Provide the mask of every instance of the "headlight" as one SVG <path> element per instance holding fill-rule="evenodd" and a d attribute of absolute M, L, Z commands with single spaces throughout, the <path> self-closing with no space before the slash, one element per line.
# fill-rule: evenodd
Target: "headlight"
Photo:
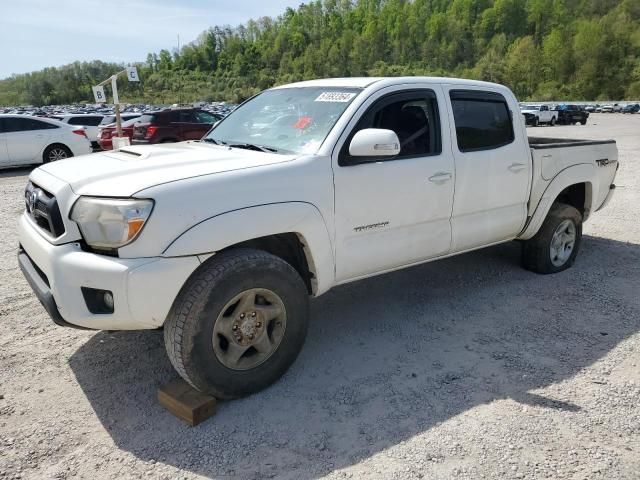
<path fill-rule="evenodd" d="M 85 241 L 89 245 L 96 248 L 112 249 L 121 247 L 133 241 L 141 231 L 150 215 L 154 204 L 153 200 L 145 199 L 117 199 L 86 197 L 80 197 L 73 206 L 70 218 L 77 223 Z"/>

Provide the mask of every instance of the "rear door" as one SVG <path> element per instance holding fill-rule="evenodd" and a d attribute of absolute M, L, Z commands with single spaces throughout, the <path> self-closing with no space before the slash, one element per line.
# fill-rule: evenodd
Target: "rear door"
<path fill-rule="evenodd" d="M 179 141 L 199 139 L 197 136 L 195 120 L 193 112 L 188 110 L 178 110 L 176 111 L 172 111 L 169 116 L 172 129 L 174 129 Z"/>
<path fill-rule="evenodd" d="M 360 108 L 341 137 L 333 154 L 335 197 L 336 275 L 337 281 L 344 281 L 422 261 L 448 253 L 451 245 L 451 228 L 450 223 L 455 175 L 454 163 L 448 136 L 441 133 L 449 131 L 449 125 L 442 89 L 438 86 L 424 85 L 407 90 L 407 86 L 397 86 L 384 89 L 372 95 Z M 348 156 L 348 147 L 355 133 L 365 128 L 380 128 L 394 130 L 400 139 L 401 152 L 398 156 L 366 159 Z"/>
<path fill-rule="evenodd" d="M 6 145 L 10 162 L 15 165 L 38 163 L 43 161 L 42 154 L 44 149 L 50 142 L 50 138 L 53 132 L 58 126 L 28 117 L 11 117 L 4 119 Z"/>
<path fill-rule="evenodd" d="M 522 230 L 526 219 L 531 175 L 531 159 L 523 128 L 514 128 L 513 122 L 514 112 L 519 113 L 514 98 L 510 103 L 501 93 L 477 87 L 465 87 L 449 86 L 445 88 L 450 101 L 450 120 L 454 126 L 451 140 L 456 167 L 455 190 L 452 218 L 453 252 L 479 247 L 513 238 Z"/>

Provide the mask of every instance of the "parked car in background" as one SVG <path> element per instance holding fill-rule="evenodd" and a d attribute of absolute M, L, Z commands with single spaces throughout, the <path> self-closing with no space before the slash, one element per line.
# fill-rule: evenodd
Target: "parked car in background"
<path fill-rule="evenodd" d="M 74 126 L 81 126 L 85 128 L 86 134 L 91 143 L 92 147 L 97 148 L 98 146 L 98 138 L 99 132 L 98 127 L 104 119 L 104 114 L 63 114 L 61 115 L 53 115 L 49 117 Z"/>
<path fill-rule="evenodd" d="M 108 114 L 110 115 L 105 115 L 99 125 L 99 127 L 106 126 L 111 124 L 115 124 L 116 120 L 116 114 Z M 139 118 L 143 113 L 121 113 L 121 122 L 125 122 L 135 118 Z"/>
<path fill-rule="evenodd" d="M 140 117 L 133 129 L 133 144 L 150 144 L 176 142 L 188 140 L 199 140 L 210 130 L 212 126 L 222 119 L 221 116 L 203 110 L 190 108 L 188 109 L 171 109 L 145 114 Z"/>
<path fill-rule="evenodd" d="M 640 110 L 640 104 L 628 104 L 623 107 L 621 111 L 623 113 L 630 113 L 628 114 L 638 113 Z"/>
<path fill-rule="evenodd" d="M 589 117 L 589 113 L 578 106 L 573 104 L 560 104 L 557 109 L 558 115 L 558 124 L 572 124 L 579 123 L 583 125 L 587 124 L 587 118 Z"/>
<path fill-rule="evenodd" d="M 56 120 L 20 115 L 0 114 L 0 166 L 5 167 L 44 163 L 74 156 L 91 153 L 91 146 L 82 127 L 74 127 Z"/>
<path fill-rule="evenodd" d="M 585 106 L 585 111 L 589 112 L 590 113 L 595 113 L 597 109 L 598 105 L 589 105 Z"/>
<path fill-rule="evenodd" d="M 558 113 L 556 110 L 552 110 L 546 105 L 525 105 L 521 108 L 521 112 L 524 116 L 526 125 L 538 126 L 540 124 L 548 124 L 554 126 L 558 118 Z"/>
<path fill-rule="evenodd" d="M 100 127 L 100 135 L 98 141 L 99 145 L 102 150 L 112 150 L 113 148 L 112 138 L 116 135 L 117 128 L 115 123 L 114 123 Z M 140 121 L 140 117 L 136 117 L 122 123 L 122 135 L 128 137 L 131 143 L 133 136 L 133 130 L 136 123 Z"/>

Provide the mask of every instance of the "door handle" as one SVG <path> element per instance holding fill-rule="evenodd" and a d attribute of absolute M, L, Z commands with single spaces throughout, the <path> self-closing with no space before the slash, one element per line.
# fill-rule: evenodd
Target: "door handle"
<path fill-rule="evenodd" d="M 517 173 L 525 169 L 526 167 L 526 165 L 522 163 L 512 163 L 508 168 L 511 172 L 516 173 Z"/>
<path fill-rule="evenodd" d="M 430 182 L 438 184 L 442 184 L 448 181 L 452 178 L 452 174 L 448 172 L 439 172 L 428 178 Z"/>

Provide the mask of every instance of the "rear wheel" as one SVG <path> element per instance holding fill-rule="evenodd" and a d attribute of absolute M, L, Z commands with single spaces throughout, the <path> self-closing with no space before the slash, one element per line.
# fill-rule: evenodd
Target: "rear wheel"
<path fill-rule="evenodd" d="M 553 116 L 550 122 L 550 125 L 553 126 L 555 126 L 556 122 L 556 118 L 554 117 Z"/>
<path fill-rule="evenodd" d="M 47 147 L 43 154 L 43 163 L 51 162 L 67 158 L 74 156 L 73 155 L 69 148 L 63 145 L 59 144 L 55 144 Z"/>
<path fill-rule="evenodd" d="M 580 246 L 582 237 L 582 216 L 576 208 L 567 204 L 556 203 L 552 207 L 537 234 L 523 243 L 523 265 L 526 269 L 543 274 L 560 272 L 570 267 L 574 262 Z"/>
<path fill-rule="evenodd" d="M 296 358 L 304 342 L 308 321 L 308 292 L 302 279 L 293 267 L 280 258 L 259 250 L 239 249 L 217 254 L 195 272 L 185 285 L 174 303 L 164 328 L 165 343 L 170 361 L 181 376 L 195 388 L 223 399 L 241 397 L 265 388 L 283 375 Z"/>
<path fill-rule="evenodd" d="M 584 119 L 580 121 L 581 126 L 582 125 L 586 125 L 587 121 L 588 120 Z"/>

